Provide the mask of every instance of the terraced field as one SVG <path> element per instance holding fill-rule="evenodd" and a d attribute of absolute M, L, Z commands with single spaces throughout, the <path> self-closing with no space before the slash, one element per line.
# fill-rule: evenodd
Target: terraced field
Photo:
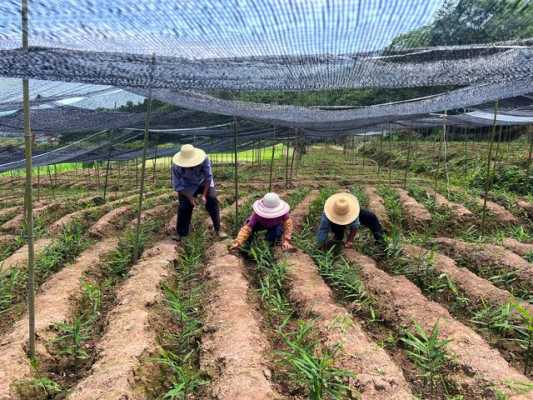
<path fill-rule="evenodd" d="M 43 203 L 37 210 L 36 268 L 37 294 L 37 358 L 31 361 L 26 354 L 28 317 L 24 309 L 26 262 L 22 208 L 18 205 L 1 208 L 0 268 L 0 400 L 11 399 L 375 399 L 533 399 L 533 279 L 531 222 L 525 214 L 513 213 L 497 203 L 489 207 L 489 234 L 479 241 L 479 199 L 440 194 L 425 186 L 357 185 L 347 186 L 326 182 L 322 185 L 301 185 L 282 194 L 293 207 L 295 253 L 284 254 L 267 246 L 260 235 L 240 254 L 228 253 L 229 241 L 215 241 L 204 209 L 195 212 L 194 229 L 187 239 L 177 243 L 169 238 L 175 225 L 175 196 L 162 188 L 147 193 L 141 220 L 141 257 L 134 259 L 136 194 L 120 191 L 104 200 L 97 196 Z M 386 248 L 379 248 L 363 228 L 351 249 L 316 249 L 314 235 L 325 198 L 337 190 L 350 190 L 380 217 L 388 232 Z M 223 225 L 234 235 L 261 191 L 258 187 L 242 185 L 237 216 L 233 197 L 221 195 Z"/>

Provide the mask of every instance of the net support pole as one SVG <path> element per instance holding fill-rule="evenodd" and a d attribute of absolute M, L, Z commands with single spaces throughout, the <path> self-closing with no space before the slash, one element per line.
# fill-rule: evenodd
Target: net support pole
<path fill-rule="evenodd" d="M 108 184 L 108 180 L 110 168 L 111 148 L 111 144 L 108 149 L 108 156 L 107 160 L 105 178 L 104 185 L 103 198 L 105 202 L 106 200 Z"/>
<path fill-rule="evenodd" d="M 30 125 L 29 86 L 29 79 L 23 79 L 23 102 L 24 124 L 25 154 L 26 177 L 25 184 L 25 197 L 24 197 L 26 233 L 27 237 L 28 251 L 27 278 L 27 298 L 29 339 L 28 348 L 29 356 L 33 359 L 35 355 L 35 300 L 34 277 L 34 254 L 33 231 L 33 210 L 32 187 L 32 137 Z M 27 53 L 28 47 L 28 0 L 22 0 L 21 8 L 22 28 L 22 47 Z"/>
<path fill-rule="evenodd" d="M 406 164 L 404 174 L 404 180 L 403 185 L 404 189 L 407 187 L 407 183 L 408 173 L 410 165 L 411 149 L 411 136 L 412 135 L 408 134 L 408 146 L 406 160 Z"/>
<path fill-rule="evenodd" d="M 275 147 L 276 129 L 274 126 L 274 132 L 273 137 L 274 135 L 274 140 L 272 145 L 271 158 L 269 176 L 269 187 L 268 191 L 271 192 L 272 190 L 273 167 L 274 161 L 275 151 Z"/>
<path fill-rule="evenodd" d="M 237 227 L 239 218 L 239 192 L 238 169 L 238 147 L 237 149 L 238 133 L 237 121 L 235 117 L 234 120 L 233 126 L 234 134 L 234 184 L 235 206 L 235 227 Z"/>
<path fill-rule="evenodd" d="M 287 136 L 286 149 L 286 154 L 285 173 L 285 189 L 288 189 L 289 181 L 289 162 L 290 140 L 289 136 Z"/>
<path fill-rule="evenodd" d="M 443 124 L 443 135 L 444 157 L 444 165 L 445 169 L 446 185 L 446 197 L 449 198 L 449 174 L 448 170 L 447 137 L 447 112 L 445 109 L 444 113 Z"/>
<path fill-rule="evenodd" d="M 529 126 L 529 151 L 527 164 L 526 171 L 526 179 L 529 179 L 530 170 L 532 158 L 533 148 L 533 126 Z"/>
<path fill-rule="evenodd" d="M 147 146 L 148 148 L 150 123 L 152 104 L 152 85 L 150 84 L 148 93 L 147 110 L 145 116 L 145 124 L 143 144 L 142 163 L 139 194 L 138 201 L 137 219 L 135 237 L 135 242 L 133 259 L 135 263 L 139 257 L 139 247 L 141 223 L 141 218 L 144 195 L 144 188 L 146 168 Z M 155 64 L 155 55 L 153 55 L 152 60 L 151 81 L 153 77 L 153 68 Z"/>
<path fill-rule="evenodd" d="M 484 235 L 485 231 L 486 216 L 487 200 L 492 181 L 491 166 L 491 162 L 493 146 L 496 131 L 496 127 L 498 108 L 498 101 L 496 101 L 494 108 L 493 127 L 492 125 L 490 140 L 488 152 L 486 174 L 487 174 L 486 178 L 484 196 L 483 207 L 482 212 L 481 231 L 481 235 Z"/>

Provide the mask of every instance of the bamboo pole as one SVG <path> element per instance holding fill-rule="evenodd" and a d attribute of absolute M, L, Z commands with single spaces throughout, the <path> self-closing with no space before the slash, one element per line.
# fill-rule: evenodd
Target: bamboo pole
<path fill-rule="evenodd" d="M 111 148 L 111 144 L 108 149 L 108 155 L 106 169 L 104 186 L 103 197 L 104 201 L 106 200 L 107 190 L 108 185 L 108 181 L 110 166 Z"/>
<path fill-rule="evenodd" d="M 496 126 L 498 107 L 498 101 L 496 101 L 494 108 L 494 113 L 493 126 L 491 132 L 490 142 L 489 147 L 487 161 L 487 174 L 485 188 L 483 207 L 482 212 L 481 231 L 481 235 L 484 235 L 485 231 L 486 213 L 487 201 L 488 193 L 490 189 L 492 179 L 491 168 L 490 169 L 491 164 L 492 152 L 494 139 L 496 130 Z"/>
<path fill-rule="evenodd" d="M 285 173 L 285 189 L 288 189 L 289 171 L 289 152 L 290 148 L 289 143 L 289 136 L 287 136 L 286 149 L 286 154 Z"/>
<path fill-rule="evenodd" d="M 407 180 L 410 163 L 411 149 L 411 135 L 408 135 L 408 147 L 406 159 L 406 164 L 404 172 L 404 180 L 403 184 L 404 190 L 407 186 Z"/>
<path fill-rule="evenodd" d="M 234 125 L 233 123 L 234 131 L 234 180 L 235 202 L 235 227 L 239 226 L 238 225 L 239 213 L 239 202 L 238 169 L 238 153 L 237 148 L 238 132 L 237 121 L 234 116 Z"/>
<path fill-rule="evenodd" d="M 144 194 L 144 185 L 146 169 L 146 164 L 147 150 L 149 139 L 149 134 L 150 122 L 152 107 L 152 85 L 150 85 L 148 95 L 147 110 L 145 116 L 145 124 L 143 146 L 141 178 L 138 202 L 137 219 L 135 241 L 134 254 L 133 261 L 136 262 L 139 256 L 139 245 L 141 222 L 141 218 Z M 153 68 L 155 64 L 155 53 L 152 57 L 152 66 L 151 75 L 153 75 Z M 151 76 L 150 82 L 153 76 Z"/>
<path fill-rule="evenodd" d="M 445 109 L 444 113 L 443 126 L 443 134 L 444 156 L 444 165 L 445 169 L 446 185 L 446 197 L 449 198 L 449 182 L 448 161 L 448 154 L 447 139 L 447 112 Z"/>
<path fill-rule="evenodd" d="M 530 178 L 529 177 L 531 164 L 532 159 L 533 145 L 533 126 L 529 126 L 529 152 L 526 170 L 526 179 Z"/>
<path fill-rule="evenodd" d="M 272 146 L 271 160 L 270 164 L 269 183 L 269 192 L 273 191 L 272 190 L 272 184 L 273 168 L 275 152 L 275 141 L 276 133 L 276 129 L 274 126 L 274 138 Z"/>
<path fill-rule="evenodd" d="M 32 176 L 32 136 L 30 124 L 29 83 L 29 79 L 23 79 L 23 101 L 24 123 L 25 155 L 26 174 L 25 187 L 25 196 L 24 201 L 26 222 L 25 220 L 28 249 L 27 284 L 27 293 L 29 332 L 29 345 L 28 349 L 30 358 L 34 359 L 35 353 L 35 321 L 36 317 L 35 312 L 34 263 L 33 222 Z M 22 0 L 21 8 L 22 28 L 22 46 L 24 51 L 27 52 L 29 47 L 28 40 L 28 0 Z"/>

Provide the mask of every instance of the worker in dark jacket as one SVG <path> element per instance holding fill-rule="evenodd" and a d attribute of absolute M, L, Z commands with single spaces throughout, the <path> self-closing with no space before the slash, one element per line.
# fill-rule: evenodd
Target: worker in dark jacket
<path fill-rule="evenodd" d="M 179 240 L 189 234 L 192 212 L 196 204 L 196 198 L 199 194 L 212 220 L 214 230 L 218 237 L 225 238 L 228 236 L 221 230 L 220 223 L 220 212 L 212 173 L 211 162 L 204 151 L 189 144 L 186 144 L 181 147 L 181 151 L 174 155 L 171 170 L 172 184 L 174 189 L 178 194 L 179 205 L 177 213 L 177 239 Z"/>
<path fill-rule="evenodd" d="M 336 241 L 344 241 L 344 247 L 350 247 L 361 225 L 368 227 L 371 231 L 377 244 L 383 247 L 384 243 L 384 236 L 382 227 L 376 215 L 371 211 L 364 208 L 360 208 L 358 200 L 355 196 L 349 193 L 338 193 L 331 196 L 326 200 L 317 235 L 317 243 L 319 247 L 325 247 L 330 230 L 334 235 Z M 344 240 L 346 230 L 348 230 L 347 238 Z"/>

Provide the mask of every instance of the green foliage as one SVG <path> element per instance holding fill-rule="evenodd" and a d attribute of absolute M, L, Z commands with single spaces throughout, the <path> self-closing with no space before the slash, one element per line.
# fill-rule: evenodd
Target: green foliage
<path fill-rule="evenodd" d="M 320 355 L 317 349 L 318 343 L 312 339 L 312 335 L 313 325 L 305 322 L 300 322 L 295 332 L 291 332 L 283 335 L 284 340 L 289 350 L 280 352 L 282 358 L 281 362 L 289 366 L 290 370 L 289 374 L 294 381 L 303 383 L 306 389 L 308 398 L 312 400 L 335 399 L 345 398 L 349 390 L 349 386 L 345 383 L 345 379 L 353 376 L 348 372 L 334 366 L 335 351 L 323 351 Z"/>
<path fill-rule="evenodd" d="M 24 379 L 17 381 L 12 385 L 13 391 L 17 394 L 17 398 L 21 400 L 47 400 L 60 393 L 62 389 L 58 383 L 48 378 L 39 376 L 34 378 Z"/>
<path fill-rule="evenodd" d="M 504 168 L 496 168 L 494 172 L 491 171 L 491 179 L 494 189 L 499 190 L 508 191 L 522 195 L 527 195 L 533 186 L 533 175 L 527 176 L 524 168 L 520 168 L 519 166 L 511 165 Z M 486 186 L 487 178 L 486 169 L 479 166 L 469 178 L 469 185 L 481 189 Z"/>
<path fill-rule="evenodd" d="M 444 377 L 447 369 L 450 365 L 452 360 L 445 350 L 450 340 L 439 339 L 440 332 L 438 322 L 433 327 L 429 336 L 417 323 L 415 326 L 415 332 L 411 332 L 407 331 L 401 340 L 407 348 L 407 353 L 409 357 L 421 371 L 421 376 L 427 384 L 434 388 L 436 383 L 440 383 L 445 384 Z"/>

